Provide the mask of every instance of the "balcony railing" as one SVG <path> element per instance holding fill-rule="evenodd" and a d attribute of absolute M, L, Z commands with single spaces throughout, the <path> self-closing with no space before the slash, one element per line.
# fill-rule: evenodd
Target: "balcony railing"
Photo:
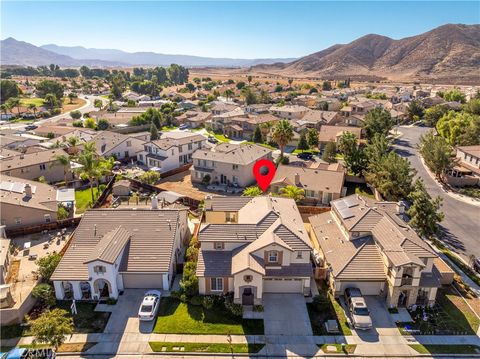
<path fill-rule="evenodd" d="M 412 285 L 413 281 L 413 278 L 411 277 L 402 277 L 401 284 L 401 286 L 408 285 Z"/>

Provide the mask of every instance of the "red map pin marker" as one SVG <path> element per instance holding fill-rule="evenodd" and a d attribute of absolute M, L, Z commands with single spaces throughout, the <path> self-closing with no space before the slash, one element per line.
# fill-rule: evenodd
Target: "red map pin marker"
<path fill-rule="evenodd" d="M 275 174 L 276 169 L 274 164 L 271 160 L 263 159 L 256 162 L 253 168 L 253 174 L 255 177 L 260 188 L 265 192 L 269 186 Z M 265 166 L 268 170 L 268 173 L 262 173 L 261 168 Z"/>

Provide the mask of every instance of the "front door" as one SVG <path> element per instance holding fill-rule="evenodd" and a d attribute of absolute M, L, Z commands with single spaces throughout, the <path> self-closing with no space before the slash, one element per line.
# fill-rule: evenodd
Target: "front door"
<path fill-rule="evenodd" d="M 407 303 L 408 297 L 408 291 L 404 290 L 399 294 L 398 303 L 397 307 L 405 307 Z"/>
<path fill-rule="evenodd" d="M 227 182 L 227 177 L 225 175 L 221 174 L 221 176 L 220 180 L 221 184 L 226 184 Z"/>
<path fill-rule="evenodd" d="M 252 288 L 245 288 L 243 289 L 242 300 L 242 305 L 253 305 L 254 303 L 254 297 L 253 293 Z"/>

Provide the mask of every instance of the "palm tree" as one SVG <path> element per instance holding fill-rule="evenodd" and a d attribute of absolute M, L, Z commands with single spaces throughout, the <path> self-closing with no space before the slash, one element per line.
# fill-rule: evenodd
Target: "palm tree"
<path fill-rule="evenodd" d="M 34 116 L 36 119 L 36 115 L 37 105 L 33 103 L 31 103 L 26 107 L 30 110 L 33 110 Z"/>
<path fill-rule="evenodd" d="M 56 98 L 55 94 L 51 93 L 45 95 L 44 101 L 50 108 L 54 108 L 57 102 L 57 98 Z"/>
<path fill-rule="evenodd" d="M 275 127 L 273 134 L 273 140 L 277 143 L 281 150 L 281 154 L 280 158 L 283 158 L 285 146 L 293 139 L 294 135 L 293 127 L 288 120 L 280 120 Z"/>
<path fill-rule="evenodd" d="M 21 100 L 18 98 L 14 97 L 13 99 L 13 97 L 9 99 L 8 98 L 7 103 L 10 108 L 11 109 L 15 107 L 17 107 L 17 116 L 20 117 L 20 110 Z"/>
<path fill-rule="evenodd" d="M 67 141 L 72 150 L 72 154 L 73 152 L 74 156 L 77 152 L 78 151 L 77 146 L 80 142 L 80 139 L 76 136 L 72 136 L 68 138 Z"/>
<path fill-rule="evenodd" d="M 273 123 L 270 121 L 266 121 L 268 122 L 261 123 L 259 126 L 262 134 L 262 138 L 263 138 L 265 142 L 265 139 L 267 138 L 268 132 L 269 134 L 272 127 L 273 127 Z"/>
<path fill-rule="evenodd" d="M 68 180 L 67 179 L 68 169 L 70 165 L 70 160 L 68 156 L 64 155 L 57 155 L 56 157 L 55 155 L 55 160 L 63 166 L 64 170 L 64 181 L 66 187 L 67 185 Z M 53 166 L 55 163 L 54 161 L 54 163 Z"/>
<path fill-rule="evenodd" d="M 78 169 L 79 174 L 81 179 L 88 179 L 91 192 L 91 199 L 92 199 L 91 203 L 93 204 L 95 200 L 94 195 L 93 185 L 96 178 L 99 177 L 98 159 L 94 153 L 89 151 L 83 151 L 79 157 L 78 156 L 77 162 L 83 166 Z"/>
<path fill-rule="evenodd" d="M 297 202 L 303 199 L 305 195 L 305 191 L 302 189 L 292 185 L 288 185 L 280 189 L 280 192 L 281 196 L 293 199 Z"/>
<path fill-rule="evenodd" d="M 10 104 L 6 103 L 5 103 L 1 105 L 0 104 L 0 108 L 3 113 L 4 113 L 5 117 L 6 120 L 7 116 L 7 112 L 11 109 Z"/>
<path fill-rule="evenodd" d="M 227 100 L 233 97 L 234 94 L 233 90 L 229 89 L 227 89 L 226 91 L 225 89 L 224 96 L 225 96 Z"/>

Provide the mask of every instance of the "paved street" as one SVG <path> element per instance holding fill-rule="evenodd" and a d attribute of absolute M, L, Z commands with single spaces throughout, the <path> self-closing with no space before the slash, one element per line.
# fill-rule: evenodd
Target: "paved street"
<path fill-rule="evenodd" d="M 445 219 L 441 224 L 443 231 L 443 235 L 442 240 L 453 248 L 467 259 L 469 255 L 473 254 L 480 258 L 480 211 L 478 207 L 454 198 L 448 195 L 431 177 L 427 172 L 420 159 L 416 147 L 420 136 L 431 129 L 423 127 L 413 127 L 401 126 L 398 130 L 404 135 L 396 140 L 394 145 L 397 152 L 404 157 L 408 158 L 413 166 L 417 171 L 419 176 L 423 179 L 428 192 L 433 196 L 440 196 L 443 200 L 443 207 L 442 209 L 445 214 Z"/>

